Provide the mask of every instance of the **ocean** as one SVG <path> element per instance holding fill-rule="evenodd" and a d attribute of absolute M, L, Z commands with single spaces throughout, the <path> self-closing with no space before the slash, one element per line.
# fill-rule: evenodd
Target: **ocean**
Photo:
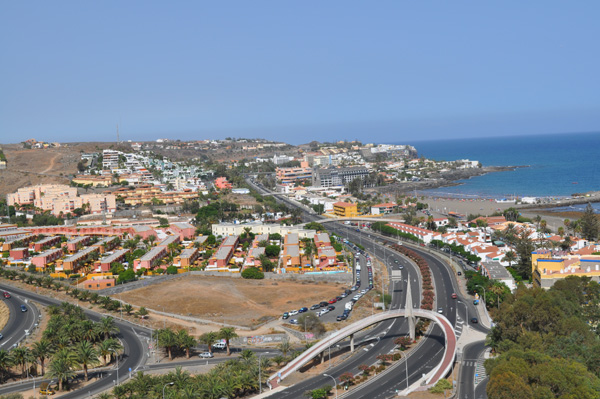
<path fill-rule="evenodd" d="M 420 156 L 436 160 L 454 160 L 463 159 L 478 160 L 484 166 L 528 166 L 511 171 L 492 173 L 461 181 L 459 186 L 447 187 L 423 191 L 431 195 L 448 196 L 477 196 L 493 198 L 507 198 L 515 196 L 550 197 L 567 197 L 574 193 L 584 193 L 590 191 L 600 191 L 600 133 L 575 133 L 567 134 L 482 138 L 410 142 L 417 150 Z"/>

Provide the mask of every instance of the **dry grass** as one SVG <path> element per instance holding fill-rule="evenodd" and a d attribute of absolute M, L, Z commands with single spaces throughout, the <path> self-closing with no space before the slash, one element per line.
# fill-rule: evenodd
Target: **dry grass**
<path fill-rule="evenodd" d="M 122 299 L 130 304 L 160 310 L 173 313 L 214 321 L 246 326 L 251 326 L 274 317 L 279 317 L 283 312 L 314 304 L 338 295 L 343 288 L 340 283 L 320 284 L 292 281 L 248 280 L 224 277 L 192 276 L 173 280 L 161 284 L 130 291 L 122 294 Z"/>
<path fill-rule="evenodd" d="M 9 319 L 10 313 L 8 307 L 6 306 L 4 302 L 0 301 L 0 330 L 2 330 L 6 325 Z"/>

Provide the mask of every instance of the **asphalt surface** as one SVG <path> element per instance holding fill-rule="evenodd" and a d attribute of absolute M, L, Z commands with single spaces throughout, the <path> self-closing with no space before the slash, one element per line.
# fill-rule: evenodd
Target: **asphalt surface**
<path fill-rule="evenodd" d="M 459 397 L 462 399 L 483 399 L 487 398 L 486 390 L 487 382 L 487 378 L 481 378 L 481 380 L 476 386 L 476 378 L 481 377 L 482 365 L 482 356 L 486 349 L 485 343 L 483 341 L 479 341 L 465 346 L 461 361 L 462 365 L 458 383 L 459 383 Z"/>
<path fill-rule="evenodd" d="M 4 338 L 0 342 L 0 349 L 11 351 L 19 342 L 26 338 L 27 334 L 32 332 L 39 320 L 39 312 L 37 308 L 25 298 L 18 295 L 10 290 L 1 290 L 0 294 L 4 291 L 11 293 L 11 298 L 5 298 L 2 295 L 2 299 L 9 309 L 10 314 L 9 319 L 4 328 L 0 331 Z M 25 313 L 20 310 L 22 305 L 26 306 L 27 310 Z"/>
<path fill-rule="evenodd" d="M 144 337 L 150 337 L 150 330 L 115 318 L 115 323 L 120 331 L 117 337 L 121 342 L 124 348 L 123 353 L 119 358 L 119 365 L 118 370 L 114 369 L 100 373 L 95 372 L 89 375 L 102 377 L 86 386 L 82 389 L 63 394 L 59 397 L 62 399 L 72 399 L 87 398 L 91 395 L 98 393 L 110 388 L 117 383 L 117 374 L 119 383 L 128 376 L 130 368 L 133 372 L 144 363 L 148 355 L 143 341 Z M 55 305 L 60 305 L 61 302 L 44 296 L 3 284 L 0 284 L 0 291 L 8 291 L 13 295 L 30 301 L 34 301 L 46 306 Z M 0 395 L 15 392 L 22 391 L 33 387 L 33 382 L 30 383 L 13 385 L 0 388 Z M 89 310 L 85 310 L 86 315 L 93 321 L 99 321 L 103 316 L 95 312 Z M 40 382 L 49 381 L 40 379 L 35 383 L 39 387 Z M 82 375 L 77 378 L 83 378 Z"/>

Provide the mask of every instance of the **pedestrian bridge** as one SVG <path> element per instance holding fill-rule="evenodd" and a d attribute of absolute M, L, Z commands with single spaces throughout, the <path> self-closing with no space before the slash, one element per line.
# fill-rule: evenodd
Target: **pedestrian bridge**
<path fill-rule="evenodd" d="M 337 331 L 320 341 L 291 361 L 278 372 L 270 376 L 268 382 L 271 387 L 277 387 L 279 382 L 326 350 L 333 345 L 349 336 L 353 336 L 357 332 L 364 329 L 369 326 L 383 321 L 402 317 L 406 317 L 405 309 L 400 309 L 376 314 L 363 319 L 347 326 Z M 412 309 L 412 316 L 431 320 L 436 323 L 442 328 L 445 338 L 445 346 L 443 359 L 434 371 L 430 375 L 426 381 L 427 384 L 434 384 L 449 373 L 453 363 L 456 353 L 457 342 L 454 328 L 448 319 L 444 316 L 438 313 L 432 311 L 420 309 Z"/>

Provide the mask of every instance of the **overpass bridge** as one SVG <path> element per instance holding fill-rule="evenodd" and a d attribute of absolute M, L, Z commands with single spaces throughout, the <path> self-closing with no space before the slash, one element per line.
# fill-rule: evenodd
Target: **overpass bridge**
<path fill-rule="evenodd" d="M 368 317 L 349 325 L 320 341 L 291 361 L 278 372 L 269 377 L 268 383 L 271 388 L 277 387 L 280 381 L 284 379 L 333 345 L 347 337 L 351 337 L 351 351 L 354 351 L 353 338 L 354 334 L 374 324 L 387 320 L 403 317 L 409 317 L 413 316 L 426 319 L 431 320 L 439 325 L 444 333 L 445 340 L 444 353 L 441 363 L 432 371 L 426 381 L 427 384 L 434 384 L 449 373 L 453 363 L 456 353 L 456 345 L 457 341 L 453 326 L 447 318 L 441 314 L 427 310 L 411 308 L 407 311 L 403 309 L 379 313 Z"/>

